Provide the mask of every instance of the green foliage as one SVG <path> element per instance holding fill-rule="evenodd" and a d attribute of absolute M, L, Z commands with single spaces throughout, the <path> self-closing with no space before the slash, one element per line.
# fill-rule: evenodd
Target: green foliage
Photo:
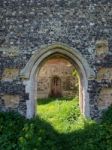
<path fill-rule="evenodd" d="M 72 131 L 73 130 L 75 125 L 74 125 L 78 119 L 79 115 L 80 117 L 80 112 L 78 102 L 78 98 L 71 99 L 63 98 L 57 99 L 57 98 L 52 100 L 51 98 L 49 99 L 42 100 L 38 100 L 39 106 L 38 104 L 37 111 L 38 109 L 38 114 L 41 118 L 42 119 L 51 124 L 56 131 L 60 133 L 64 133 L 68 132 L 67 133 Z"/>
<path fill-rule="evenodd" d="M 78 77 L 79 79 L 79 75 L 76 69 L 73 69 L 72 74 L 74 76 Z"/>
<path fill-rule="evenodd" d="M 108 109 L 108 110 L 103 112 L 102 119 L 102 123 L 111 124 L 112 124 L 112 104 Z"/>
<path fill-rule="evenodd" d="M 51 100 L 43 102 L 39 102 L 38 110 L 40 116 L 35 117 L 34 119 L 28 120 L 18 114 L 15 114 L 15 112 L 5 113 L 0 112 L 0 150 L 112 150 L 112 107 L 109 108 L 104 114 L 102 120 L 98 123 L 89 119 L 85 119 L 84 117 L 80 115 L 79 110 L 77 99 L 68 100 L 66 99 L 62 99 L 60 100 L 56 99 L 55 101 Z"/>

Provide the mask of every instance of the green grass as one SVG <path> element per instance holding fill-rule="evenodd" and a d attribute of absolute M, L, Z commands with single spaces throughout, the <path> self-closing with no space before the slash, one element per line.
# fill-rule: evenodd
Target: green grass
<path fill-rule="evenodd" d="M 50 99 L 39 99 L 38 102 L 37 108 L 39 117 L 43 120 L 47 122 L 52 125 L 53 128 L 59 133 L 69 133 L 74 131 L 75 130 L 82 129 L 84 126 L 84 118 L 81 116 L 79 107 L 79 103 L 78 98 L 73 98 L 69 99 L 65 98 L 52 98 Z"/>
<path fill-rule="evenodd" d="M 77 99 L 67 100 L 63 99 L 59 100 L 55 100 L 51 99 L 48 101 L 44 100 L 44 101 L 39 100 L 38 110 L 39 114 L 40 115 L 30 120 L 25 119 L 25 118 L 18 114 L 14 112 L 10 112 L 6 113 L 2 112 L 0 114 L 0 150 L 112 150 L 112 106 L 105 112 L 103 116 L 101 122 L 97 123 L 94 121 L 86 119 L 80 115 L 79 110 L 78 101 Z"/>

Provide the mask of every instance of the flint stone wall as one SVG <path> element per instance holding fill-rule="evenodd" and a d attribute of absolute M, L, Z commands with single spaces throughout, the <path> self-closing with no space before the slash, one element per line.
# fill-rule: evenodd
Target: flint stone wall
<path fill-rule="evenodd" d="M 87 1 L 79 0 L 54 0 L 56 1 L 48 0 L 18 0 L 1 0 L 0 3 L 0 68 L 0 111 L 6 111 L 13 110 L 17 111 L 26 116 L 26 102 L 29 98 L 29 94 L 25 90 L 25 86 L 22 80 L 19 75 L 22 68 L 23 69 L 34 52 L 54 43 L 63 43 L 78 50 L 87 61 L 89 65 L 94 71 L 96 75 L 95 79 L 90 79 L 89 82 L 88 89 L 90 101 L 90 114 L 92 118 L 98 118 L 100 115 L 103 108 L 107 108 L 112 102 L 111 96 L 112 94 L 112 76 L 111 72 L 112 68 L 112 5 L 111 0 L 85 0 Z M 12 99 L 17 101 L 16 105 L 7 105 L 7 96 L 10 100 Z"/>

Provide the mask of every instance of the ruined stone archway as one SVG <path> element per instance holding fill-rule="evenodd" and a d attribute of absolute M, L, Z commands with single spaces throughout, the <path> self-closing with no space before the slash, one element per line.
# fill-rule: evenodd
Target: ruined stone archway
<path fill-rule="evenodd" d="M 27 118 L 31 118 L 35 115 L 36 105 L 37 90 L 36 77 L 36 73 L 37 75 L 43 62 L 44 61 L 52 55 L 56 54 L 60 54 L 66 57 L 75 67 L 79 75 L 79 99 L 80 109 L 82 113 L 83 114 L 87 117 L 90 117 L 90 112 L 89 99 L 89 95 L 87 91 L 88 89 L 88 81 L 91 77 L 92 76 L 93 78 L 94 73 L 92 69 L 89 66 L 87 62 L 81 54 L 76 50 L 65 45 L 61 44 L 54 44 L 50 46 L 46 47 L 48 48 L 41 49 L 38 53 L 38 51 L 34 53 L 34 54 L 29 61 L 25 67 L 21 72 L 21 76 L 25 79 L 23 80 L 26 88 L 26 92 L 29 93 L 29 99 L 27 102 L 27 112 L 26 116 Z"/>

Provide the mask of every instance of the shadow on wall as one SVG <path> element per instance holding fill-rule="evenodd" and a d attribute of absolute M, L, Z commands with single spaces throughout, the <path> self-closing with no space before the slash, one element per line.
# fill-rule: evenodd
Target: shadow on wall
<path fill-rule="evenodd" d="M 20 115 L 12 113 L 0 113 L 0 149 L 3 150 L 15 149 L 20 150 L 108 150 L 106 149 L 111 150 L 112 148 L 112 118 L 108 118 L 110 114 L 111 112 L 112 114 L 112 106 L 111 109 L 105 116 L 101 124 L 100 122 L 99 124 L 89 120 L 89 121 L 85 120 L 83 123 L 84 125 L 83 129 L 77 130 L 71 133 L 59 133 L 53 129 L 53 127 L 48 123 L 42 120 L 38 117 L 35 118 L 31 120 L 27 120 L 20 116 Z M 106 119 L 105 117 L 107 117 L 107 121 Z"/>

